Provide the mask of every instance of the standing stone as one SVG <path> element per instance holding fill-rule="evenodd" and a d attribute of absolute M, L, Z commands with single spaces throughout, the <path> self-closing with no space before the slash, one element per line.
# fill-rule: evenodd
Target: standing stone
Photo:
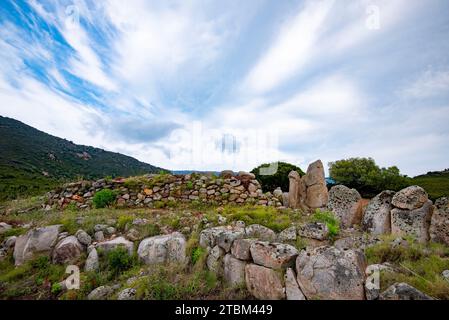
<path fill-rule="evenodd" d="M 288 201 L 289 207 L 295 209 L 300 207 L 301 196 L 300 193 L 300 182 L 301 178 L 298 172 L 296 171 L 291 171 L 288 176 L 289 180 L 289 186 Z"/>
<path fill-rule="evenodd" d="M 285 293 L 282 276 L 279 272 L 272 269 L 257 265 L 253 264 L 247 264 L 245 268 L 245 279 L 247 288 L 250 293 L 256 298 L 262 300 L 278 300 L 285 299 Z"/>
<path fill-rule="evenodd" d="M 400 209 L 396 208 L 391 211 L 391 222 L 392 234 L 399 235 L 410 235 L 416 238 L 419 242 L 426 243 L 429 239 L 429 230 L 433 208 L 432 201 L 428 200 L 422 207 L 414 210 Z"/>
<path fill-rule="evenodd" d="M 296 261 L 297 280 L 300 287 L 305 296 L 309 299 L 315 298 L 327 300 L 365 300 L 364 288 L 365 276 L 365 268 L 366 264 L 364 255 L 360 251 L 352 250 L 340 250 L 333 247 L 324 246 L 316 248 L 312 250 L 302 250 L 299 255 Z"/>
<path fill-rule="evenodd" d="M 85 270 L 86 272 L 98 270 L 99 268 L 99 259 L 97 251 L 94 247 L 89 253 L 85 263 Z"/>
<path fill-rule="evenodd" d="M 434 211 L 431 220 L 431 224 L 429 232 L 431 240 L 435 242 L 444 243 L 449 246 L 449 202 L 448 198 L 444 197 L 436 200 L 435 205 Z"/>
<path fill-rule="evenodd" d="M 391 214 L 390 214 L 392 207 L 392 199 L 395 193 L 396 192 L 388 190 L 382 192 L 374 197 L 369 203 L 365 211 L 362 224 L 363 229 L 375 235 L 386 234 L 391 234 Z"/>
<path fill-rule="evenodd" d="M 234 286 L 238 286 L 245 282 L 245 267 L 247 263 L 244 261 L 239 260 L 235 258 L 230 254 L 226 254 L 224 258 L 224 278 L 229 285 Z"/>
<path fill-rule="evenodd" d="M 313 209 L 319 208 L 326 207 L 328 202 L 328 192 L 325 179 L 324 172 L 324 168 L 321 160 L 317 160 L 317 161 L 309 165 L 305 177 L 303 177 L 305 185 L 307 189 L 306 194 L 306 205 Z"/>
<path fill-rule="evenodd" d="M 16 239 L 14 251 L 15 266 L 21 265 L 25 262 L 31 260 L 34 256 L 43 254 L 49 256 L 53 247 L 57 243 L 59 231 L 61 226 L 59 225 L 50 226 L 34 229 L 29 231 L 24 235 L 20 236 Z"/>
<path fill-rule="evenodd" d="M 329 196 L 328 209 L 334 213 L 339 219 L 343 228 L 347 228 L 355 224 L 360 224 L 362 219 L 362 212 L 360 204 L 361 197 L 357 190 L 349 188 L 343 185 L 338 185 L 330 188 Z"/>
<path fill-rule="evenodd" d="M 53 252 L 53 262 L 59 264 L 67 264 L 72 263 L 70 264 L 76 263 L 79 259 L 83 251 L 83 247 L 82 245 L 75 236 L 68 236 L 60 241 L 56 246 Z"/>
<path fill-rule="evenodd" d="M 425 190 L 418 186 L 411 186 L 401 190 L 394 195 L 392 199 L 392 204 L 397 208 L 401 209 L 412 210 L 420 208 L 428 201 L 428 196 Z"/>
<path fill-rule="evenodd" d="M 297 282 L 295 273 L 292 268 L 288 268 L 286 271 L 284 278 L 286 290 L 286 296 L 287 300 L 307 300 L 299 287 L 299 286 Z"/>

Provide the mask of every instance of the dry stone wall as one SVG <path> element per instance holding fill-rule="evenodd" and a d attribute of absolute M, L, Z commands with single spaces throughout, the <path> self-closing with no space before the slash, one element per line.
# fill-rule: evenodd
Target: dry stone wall
<path fill-rule="evenodd" d="M 211 203 L 220 205 L 225 204 L 253 204 L 278 207 L 282 206 L 282 194 L 264 193 L 260 184 L 251 173 L 241 172 L 235 176 L 226 171 L 219 177 L 201 175 L 149 175 L 137 178 L 109 180 L 103 179 L 96 181 L 84 181 L 68 184 L 62 188 L 49 193 L 47 203 L 48 209 L 52 206 L 64 207 L 72 203 L 82 210 L 93 207 L 92 200 L 96 193 L 102 190 L 109 189 L 115 191 L 117 195 L 114 204 L 118 207 L 161 207 L 172 202 L 190 202 Z"/>

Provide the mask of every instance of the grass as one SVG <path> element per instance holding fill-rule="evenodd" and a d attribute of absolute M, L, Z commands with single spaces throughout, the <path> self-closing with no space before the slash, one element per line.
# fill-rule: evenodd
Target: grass
<path fill-rule="evenodd" d="M 408 246 L 392 246 L 393 236 L 386 236 L 377 244 L 366 249 L 366 255 L 369 264 L 389 262 L 394 264 L 397 270 L 393 272 L 383 272 L 381 275 L 381 290 L 384 290 L 396 282 L 404 282 L 433 297 L 439 299 L 449 299 L 449 284 L 441 275 L 443 271 L 449 269 L 449 248 L 443 245 L 434 243 L 424 244 L 419 243 L 410 238 L 407 239 Z"/>
<path fill-rule="evenodd" d="M 244 221 L 246 225 L 255 224 L 259 224 L 267 227 L 277 232 L 279 232 L 289 227 L 294 223 L 298 222 L 301 218 L 301 214 L 288 209 L 280 211 L 273 207 L 255 206 L 226 206 L 221 214 L 228 219 L 226 221 Z M 215 213 L 214 217 L 209 217 L 207 218 L 213 221 L 217 218 Z"/>
<path fill-rule="evenodd" d="M 332 242 L 336 237 L 340 232 L 340 222 L 339 220 L 332 212 L 328 211 L 321 211 L 318 208 L 312 216 L 312 221 L 317 222 L 325 223 L 329 231 L 329 238 Z"/>

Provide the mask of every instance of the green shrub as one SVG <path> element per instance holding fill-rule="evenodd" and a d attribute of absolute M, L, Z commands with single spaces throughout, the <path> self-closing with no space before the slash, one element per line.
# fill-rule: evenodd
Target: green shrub
<path fill-rule="evenodd" d="M 97 208 L 104 208 L 111 204 L 115 201 L 116 195 L 117 194 L 113 191 L 108 189 L 104 189 L 96 193 L 95 194 L 93 198 L 93 203 L 96 209 Z"/>
<path fill-rule="evenodd" d="M 328 163 L 330 176 L 338 184 L 342 184 L 350 188 L 354 188 L 359 191 L 362 196 L 367 197 L 373 197 L 384 190 L 390 190 L 397 191 L 411 184 L 411 179 L 406 176 L 400 174 L 399 169 L 395 166 L 387 168 L 380 168 L 372 158 L 351 158 Z"/>
<path fill-rule="evenodd" d="M 328 211 L 322 211 L 318 209 L 316 209 L 316 210 L 312 217 L 312 221 L 317 222 L 325 223 L 329 231 L 329 237 L 332 241 L 339 234 L 340 230 L 340 222 L 339 220 L 332 212 Z"/>
<path fill-rule="evenodd" d="M 187 190 L 192 190 L 194 186 L 193 185 L 192 181 L 187 181 L 187 183 L 185 185 Z"/>
<path fill-rule="evenodd" d="M 279 187 L 284 191 L 289 191 L 289 181 L 288 174 L 292 171 L 297 171 L 302 177 L 305 173 L 298 167 L 294 165 L 288 163 L 282 162 L 277 162 L 278 166 L 277 170 L 274 174 L 270 175 L 261 175 L 261 169 L 268 168 L 271 164 L 263 164 L 255 168 L 251 171 L 256 177 L 256 178 L 260 183 L 264 192 L 271 192 Z"/>
<path fill-rule="evenodd" d="M 108 267 L 111 272 L 116 275 L 117 275 L 124 271 L 129 269 L 130 268 L 134 265 L 134 259 L 131 255 L 130 257 L 128 250 L 122 247 L 118 247 L 118 248 L 112 250 L 107 253 L 107 257 Z"/>

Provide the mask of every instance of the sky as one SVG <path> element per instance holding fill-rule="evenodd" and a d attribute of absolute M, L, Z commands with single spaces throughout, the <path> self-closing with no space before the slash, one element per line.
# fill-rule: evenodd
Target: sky
<path fill-rule="evenodd" d="M 321 159 L 327 168 L 328 162 L 351 157 L 373 157 L 381 167 L 398 166 L 402 173 L 412 176 L 449 167 L 449 1 L 445 0 L 322 0 L 307 1 L 285 0 L 212 1 L 74 0 L 1 0 L 0 5 L 0 115 L 14 118 L 45 132 L 82 144 L 122 153 L 157 166 L 174 170 L 250 170 L 260 164 L 279 160 L 296 164 L 305 170 L 310 162 Z"/>

